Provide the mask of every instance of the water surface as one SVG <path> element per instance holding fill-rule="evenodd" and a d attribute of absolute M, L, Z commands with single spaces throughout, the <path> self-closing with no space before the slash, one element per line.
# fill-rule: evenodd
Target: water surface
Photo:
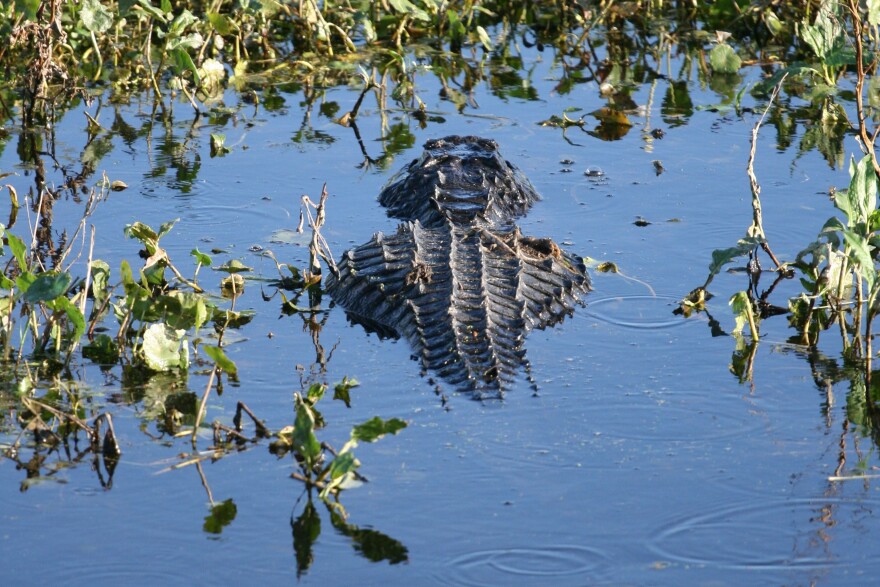
<path fill-rule="evenodd" d="M 396 436 L 357 449 L 368 484 L 342 494 L 349 526 L 336 530 L 325 507 L 315 498 L 321 532 L 307 554 L 296 524 L 308 506 L 291 457 L 275 458 L 262 443 L 202 466 L 210 495 L 194 467 L 168 471 L 188 442 L 160 436 L 143 401 L 119 401 L 120 373 L 105 373 L 85 359 L 75 368 L 93 401 L 113 413 L 124 453 L 109 487 L 103 487 L 89 460 L 50 454 L 39 479 L 22 488 L 25 473 L 10 460 L 0 459 L 0 545 L 7 584 L 206 584 L 218 582 L 393 585 L 842 584 L 868 580 L 880 570 L 873 548 L 880 497 L 874 480 L 832 482 L 841 454 L 871 473 L 878 465 L 871 437 L 847 419 L 848 380 L 837 377 L 817 379 L 806 349 L 787 341 L 793 333 L 782 318 L 764 321 L 750 382 L 730 370 L 740 352 L 731 336 L 714 336 L 708 316 L 676 317 L 677 301 L 705 280 L 712 249 L 733 246 L 751 221 L 746 166 L 750 132 L 759 114 L 698 110 L 672 125 L 647 85 L 634 91 L 632 100 L 647 108 L 621 140 L 603 141 L 580 130 L 545 128 L 537 123 L 574 106 L 588 113 L 606 104 L 595 83 L 584 83 L 565 95 L 552 91 L 557 72 L 541 52 L 522 50 L 537 100 L 499 95 L 480 85 L 474 94 L 479 107 L 457 114 L 429 75 L 419 79 L 420 96 L 444 121 L 421 126 L 402 112 L 391 116 L 412 135 L 412 144 L 385 165 L 366 165 L 353 131 L 324 116 L 312 115 L 310 127 L 323 141 L 296 141 L 303 119 L 299 94 L 283 94 L 287 107 L 275 113 L 242 108 L 245 125 L 178 120 L 165 136 L 114 142 L 99 167 L 131 188 L 110 195 L 90 220 L 96 228 L 95 256 L 117 267 L 121 258 L 135 259 L 137 245 L 122 236 L 122 226 L 137 220 L 156 226 L 175 217 L 181 220 L 163 242 L 181 265 L 193 247 L 243 261 L 262 276 L 274 277 L 274 264 L 258 252 L 270 248 L 279 260 L 303 267 L 309 255 L 302 244 L 272 242 L 278 231 L 296 228 L 302 193 L 316 199 L 325 181 L 331 194 L 324 233 L 335 255 L 395 226 L 374 199 L 392 173 L 419 154 L 425 140 L 455 133 L 492 137 L 545 198 L 520 222 L 524 234 L 551 237 L 574 253 L 616 263 L 624 275 L 594 274 L 594 293 L 560 326 L 530 334 L 526 343 L 530 369 L 502 401 L 477 402 L 422 375 L 407 344 L 370 335 L 325 301 L 316 345 L 304 316 L 281 317 L 279 299 L 263 301 L 260 281 L 251 281 L 238 307 L 256 310 L 256 319 L 236 333 L 226 351 L 238 365 L 240 382 L 209 401 L 208 419 L 229 423 L 240 399 L 276 430 L 293 421 L 293 396 L 306 378 L 335 382 L 352 375 L 362 383 L 352 391 L 352 408 L 326 400 L 323 439 L 339 448 L 353 425 L 375 415 L 404 418 L 410 426 Z M 832 214 L 826 189 L 849 182 L 845 171 L 830 166 L 820 153 L 781 147 L 769 126 L 760 135 L 755 169 L 762 184 L 765 227 L 776 255 L 793 258 Z M 722 273 L 712 284 L 711 314 L 728 333 L 734 326 L 726 298 L 747 285 L 745 275 Z M 66 115 L 57 128 L 58 151 L 75 161 L 83 145 L 81 108 Z M 383 152 L 381 120 L 368 103 L 358 122 L 366 149 L 376 158 Z M 206 522 L 210 502 L 234 501 L 236 517 L 220 531 Z M 0 169 L 15 169 L 22 194 L 31 179 L 8 144 L 0 157 Z M 81 207 L 69 197 L 55 207 L 55 228 L 76 223 Z M 688 87 L 695 106 L 714 105 L 722 97 L 693 81 Z M 222 130 L 233 152 L 210 158 L 207 135 Z M 118 106 L 118 117 L 143 129 L 142 105 Z M 380 534 L 395 547 L 370 561 L 372 532 Z M 325 97 L 348 107 L 357 98 L 357 90 L 333 89 Z M 183 385 L 200 395 L 207 379 L 195 369 Z M 648 125 L 666 130 L 663 139 L 645 140 Z M 215 287 L 220 276 L 205 271 L 203 280 Z M 850 136 L 846 152 L 859 150 Z"/>

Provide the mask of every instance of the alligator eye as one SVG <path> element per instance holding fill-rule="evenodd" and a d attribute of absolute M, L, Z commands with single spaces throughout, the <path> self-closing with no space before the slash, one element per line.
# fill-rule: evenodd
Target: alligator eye
<path fill-rule="evenodd" d="M 487 151 L 495 152 L 498 151 L 498 145 L 496 141 L 490 139 L 486 139 L 478 138 L 477 142 L 481 148 Z"/>

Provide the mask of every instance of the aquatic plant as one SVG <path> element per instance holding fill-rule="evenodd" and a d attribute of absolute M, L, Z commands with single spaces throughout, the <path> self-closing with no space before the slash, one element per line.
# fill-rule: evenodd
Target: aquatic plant
<path fill-rule="evenodd" d="M 798 253 L 793 260 L 781 262 L 772 253 L 762 220 L 759 184 L 754 171 L 755 145 L 758 131 L 771 105 L 753 129 L 751 152 L 747 168 L 751 186 L 753 222 L 735 246 L 714 251 L 709 274 L 704 285 L 694 290 L 682 302 L 681 313 L 704 310 L 708 285 L 724 266 L 738 258 L 748 256 L 749 289 L 734 294 L 730 300 L 737 322 L 733 332 L 737 337 L 748 323 L 752 341 L 748 356 L 754 357 L 754 348 L 760 337 L 760 320 L 776 314 L 786 314 L 792 327 L 799 333 L 792 341 L 813 347 L 818 344 L 820 333 L 837 323 L 843 341 L 844 355 L 862 362 L 865 381 L 869 388 L 873 370 L 873 323 L 880 311 L 880 212 L 877 201 L 879 165 L 875 149 L 879 128 L 870 128 L 863 94 L 869 71 L 875 70 L 877 40 L 872 32 L 880 23 L 880 6 L 870 2 L 866 12 L 855 2 L 823 1 L 813 24 L 805 23 L 802 34 L 820 62 L 822 70 L 784 67 L 771 77 L 777 82 L 770 102 L 778 95 L 790 74 L 820 76 L 826 84 L 837 86 L 848 66 L 855 66 L 856 118 L 852 129 L 861 138 L 862 158 L 850 158 L 848 187 L 831 190 L 830 199 L 839 216 L 829 217 L 815 240 Z M 799 277 L 803 292 L 788 301 L 787 308 L 774 307 L 767 301 L 779 280 Z M 762 249 L 772 260 L 777 278 L 769 289 L 759 293 L 759 282 L 762 270 L 758 254 Z M 749 359 L 737 370 L 742 378 L 750 380 L 751 367 Z M 866 64 L 865 42 L 873 43 L 874 62 Z M 848 14 L 849 28 L 843 26 L 843 10 Z M 743 353 L 745 347 L 740 337 L 736 352 Z M 836 89 L 826 93 L 827 101 Z"/>

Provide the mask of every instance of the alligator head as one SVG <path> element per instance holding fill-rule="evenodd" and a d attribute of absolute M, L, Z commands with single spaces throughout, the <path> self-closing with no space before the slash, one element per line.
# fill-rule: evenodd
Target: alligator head
<path fill-rule="evenodd" d="M 378 197 L 390 216 L 403 221 L 394 235 L 376 234 L 370 241 L 343 254 L 339 264 L 339 277 L 329 276 L 326 288 L 336 303 L 345 308 L 350 319 L 381 335 L 407 338 L 427 372 L 436 374 L 456 388 L 473 392 L 479 397 L 499 396 L 512 385 L 519 370 L 527 365 L 523 338 L 531 330 L 551 326 L 570 314 L 581 296 L 591 289 L 583 260 L 564 251 L 550 239 L 523 236 L 514 223 L 540 198 L 532 185 L 520 171 L 500 156 L 496 142 L 476 137 L 452 137 L 426 142 L 424 153 L 391 179 Z"/>

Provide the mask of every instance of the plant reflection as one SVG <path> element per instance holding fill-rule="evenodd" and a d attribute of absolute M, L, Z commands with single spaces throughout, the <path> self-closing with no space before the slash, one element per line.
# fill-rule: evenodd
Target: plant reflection
<path fill-rule="evenodd" d="M 14 440 L 2 447 L 2 457 L 14 461 L 17 469 L 25 471 L 25 478 L 20 487 L 22 492 L 27 491 L 33 484 L 54 478 L 58 473 L 84 461 L 90 461 L 101 488 L 112 489 L 113 476 L 121 455 L 110 413 L 100 413 L 88 421 L 84 404 L 77 391 L 64 386 L 62 394 L 57 387 L 40 398 L 23 396 L 19 407 L 9 411 L 0 426 L 11 437 L 11 430 L 6 430 L 11 424 L 6 418 L 15 422 L 21 430 Z M 28 460 L 22 458 L 22 452 L 30 453 Z M 48 460 L 55 454 L 56 460 Z M 87 438 L 80 438 L 83 432 Z"/>
<path fill-rule="evenodd" d="M 391 565 L 408 562 L 408 549 L 400 542 L 375 529 L 363 529 L 347 521 L 345 513 L 338 505 L 322 500 L 331 524 L 338 534 L 349 539 L 354 551 L 371 562 L 381 562 L 386 561 Z M 305 575 L 314 561 L 314 546 L 321 535 L 321 515 L 313 500 L 311 492 L 307 491 L 295 507 L 290 521 L 297 569 L 297 577 Z M 296 516 L 296 510 L 300 503 L 303 503 L 302 511 Z"/>

